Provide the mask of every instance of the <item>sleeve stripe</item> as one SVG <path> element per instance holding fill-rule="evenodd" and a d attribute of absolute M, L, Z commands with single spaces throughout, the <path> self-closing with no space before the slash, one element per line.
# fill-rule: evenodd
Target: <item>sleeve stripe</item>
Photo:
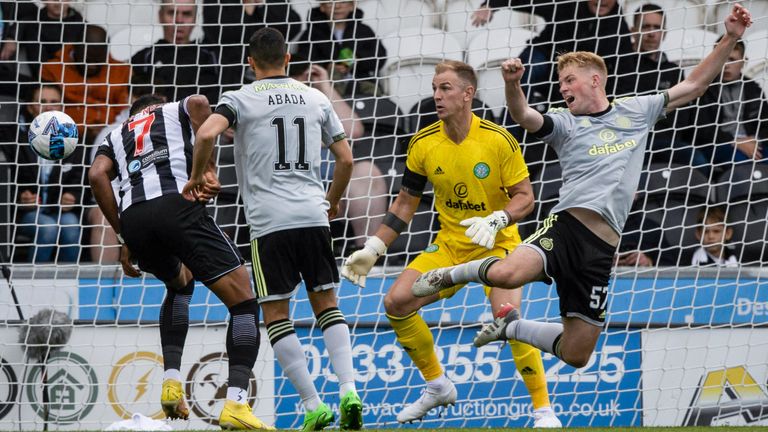
<path fill-rule="evenodd" d="M 489 122 L 481 121 L 480 129 L 483 129 L 493 131 L 501 135 L 509 144 L 513 151 L 520 151 L 519 145 L 514 137 L 505 130 L 499 126 Z"/>

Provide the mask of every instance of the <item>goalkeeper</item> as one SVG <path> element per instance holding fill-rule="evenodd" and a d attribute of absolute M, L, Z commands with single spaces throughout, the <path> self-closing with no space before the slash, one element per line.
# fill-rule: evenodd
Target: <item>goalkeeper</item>
<path fill-rule="evenodd" d="M 436 356 L 431 331 L 418 313 L 422 307 L 453 295 L 465 285 L 461 284 L 424 298 L 416 298 L 411 291 L 411 286 L 420 275 L 430 270 L 472 260 L 490 257 L 504 257 L 521 242 L 515 223 L 531 212 L 534 199 L 527 168 L 516 140 L 502 127 L 472 114 L 471 107 L 477 85 L 476 74 L 470 65 L 456 61 L 444 61 L 436 66 L 433 80 L 434 98 L 439 121 L 422 129 L 411 139 L 401 189 L 375 236 L 368 238 L 363 249 L 352 254 L 343 264 L 341 275 L 364 288 L 366 276 L 376 261 L 407 226 L 415 212 L 428 180 L 434 185 L 436 207 L 442 228 L 432 244 L 409 264 L 392 286 L 384 299 L 386 313 L 399 341 L 427 382 L 427 389 L 417 401 L 405 407 L 396 417 L 402 423 L 420 419 L 432 408 L 454 404 L 457 397 L 455 386 L 446 376 Z M 535 427 L 561 427 L 560 423 L 551 408 L 540 351 L 526 344 L 511 341 L 513 357 L 532 398 L 534 409 Z M 522 290 L 503 290 L 486 286 L 494 315 L 504 303 L 520 304 Z"/>

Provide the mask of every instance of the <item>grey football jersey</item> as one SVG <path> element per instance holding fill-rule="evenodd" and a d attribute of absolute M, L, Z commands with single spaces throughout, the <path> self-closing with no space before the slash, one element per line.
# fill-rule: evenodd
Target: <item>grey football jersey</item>
<path fill-rule="evenodd" d="M 618 233 L 622 232 L 638 187 L 649 131 L 658 120 L 665 117 L 665 94 L 616 99 L 613 103 L 610 110 L 599 116 L 575 116 L 566 109 L 553 109 L 547 114 L 554 122 L 553 131 L 542 139 L 558 153 L 563 175 L 563 185 L 560 190 L 560 200 L 551 212 L 561 211 L 570 208 L 585 208 L 598 212 Z"/>
<path fill-rule="evenodd" d="M 235 168 L 252 240 L 275 231 L 304 227 L 329 226 L 327 211 L 329 207 L 320 173 L 322 146 L 326 147 L 345 137 L 343 127 L 328 98 L 319 91 L 289 77 L 274 77 L 253 82 L 236 91 L 224 92 L 219 104 L 230 109 L 234 115 L 235 140 L 234 145 Z"/>

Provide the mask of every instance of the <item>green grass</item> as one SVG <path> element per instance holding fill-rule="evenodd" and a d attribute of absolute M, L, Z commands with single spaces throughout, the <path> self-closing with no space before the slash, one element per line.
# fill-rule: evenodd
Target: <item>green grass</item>
<path fill-rule="evenodd" d="M 759 432 L 768 431 L 768 426 L 733 427 L 735 426 L 723 427 L 709 427 L 702 426 L 698 427 L 625 427 L 575 428 L 549 429 L 555 431 L 560 431 L 571 430 L 579 432 L 630 432 L 634 431 L 641 432 L 647 432 L 651 431 L 662 432 L 732 432 L 735 430 L 743 432 Z M 395 430 L 407 431 L 411 430 L 421 432 L 487 432 L 491 431 L 496 432 L 530 432 L 531 428 L 506 428 L 502 429 L 480 428 L 447 428 L 437 429 L 415 428 L 391 428 L 389 429 L 364 429 L 365 432 L 389 432 Z M 324 429 L 327 431 L 336 431 L 339 429 Z M 196 431 L 199 432 L 211 432 L 209 431 Z M 297 431 L 294 429 L 286 431 Z"/>

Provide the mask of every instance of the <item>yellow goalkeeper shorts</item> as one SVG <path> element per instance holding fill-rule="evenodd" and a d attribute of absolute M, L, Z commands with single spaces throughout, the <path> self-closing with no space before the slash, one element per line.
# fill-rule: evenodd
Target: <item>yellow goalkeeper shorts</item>
<path fill-rule="evenodd" d="M 495 256 L 502 258 L 506 256 L 510 251 L 502 247 L 496 246 L 491 250 L 478 246 L 469 252 L 465 249 L 459 252 L 455 251 L 446 245 L 449 243 L 445 241 L 438 235 L 434 242 L 431 244 L 406 267 L 415 270 L 421 273 L 425 273 L 436 268 L 448 267 L 475 260 Z M 439 294 L 442 299 L 451 297 L 462 288 L 466 285 L 462 284 L 453 287 L 449 289 L 441 290 Z M 491 288 L 484 286 L 486 297 L 489 293 Z"/>

